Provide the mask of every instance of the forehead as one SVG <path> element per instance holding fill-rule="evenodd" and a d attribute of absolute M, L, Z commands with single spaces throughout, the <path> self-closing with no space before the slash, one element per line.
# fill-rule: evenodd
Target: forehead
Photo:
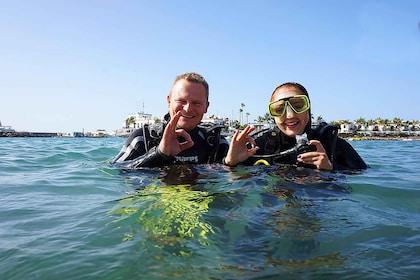
<path fill-rule="evenodd" d="M 191 82 L 184 79 L 181 79 L 174 84 L 172 89 L 171 92 L 171 97 L 174 98 L 178 98 L 182 97 L 184 98 L 203 99 L 207 99 L 205 86 L 200 83 Z"/>
<path fill-rule="evenodd" d="M 272 96 L 271 101 L 273 101 L 285 98 L 291 97 L 297 95 L 304 95 L 304 93 L 297 88 L 293 87 L 281 87 L 283 88 L 279 88 Z"/>

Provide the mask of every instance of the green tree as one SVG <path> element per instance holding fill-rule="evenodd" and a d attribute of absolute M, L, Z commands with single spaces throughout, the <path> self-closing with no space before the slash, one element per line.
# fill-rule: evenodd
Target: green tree
<path fill-rule="evenodd" d="M 241 103 L 240 107 L 241 107 L 239 111 L 240 113 L 240 123 L 242 126 L 243 120 L 243 113 L 245 105 L 244 103 Z"/>
<path fill-rule="evenodd" d="M 320 114 L 317 118 L 317 122 L 318 124 L 322 122 L 323 122 L 323 118 Z"/>
<path fill-rule="evenodd" d="M 264 118 L 265 117 L 259 116 L 258 115 L 257 119 L 253 120 L 256 121 L 258 123 L 263 123 L 265 121 Z"/>
<path fill-rule="evenodd" d="M 274 119 L 269 113 L 265 113 L 264 117 L 263 117 L 266 122 L 269 123 L 274 123 Z"/>
<path fill-rule="evenodd" d="M 232 127 L 235 129 L 239 129 L 241 125 L 238 120 L 234 120 L 232 123 Z"/>
<path fill-rule="evenodd" d="M 131 125 L 134 125 L 136 120 L 134 116 L 130 116 L 132 117 L 127 118 L 125 122 L 126 123 L 126 127 L 131 127 Z"/>

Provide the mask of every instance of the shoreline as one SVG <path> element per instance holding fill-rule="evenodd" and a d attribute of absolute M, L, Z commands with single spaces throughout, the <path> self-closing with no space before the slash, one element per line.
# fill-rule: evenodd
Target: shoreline
<path fill-rule="evenodd" d="M 401 141 L 405 141 L 420 140 L 420 136 L 416 135 L 408 136 L 345 136 L 339 135 L 339 137 L 344 139 L 348 141 L 358 141 L 367 140 L 365 141 L 374 140 L 386 140 L 391 141 L 389 140 Z"/>
<path fill-rule="evenodd" d="M 345 136 L 339 135 L 339 137 L 347 141 L 371 141 L 375 140 L 388 141 L 420 141 L 420 136 L 415 135 L 413 136 Z M 81 137 L 69 136 L 62 136 L 55 133 L 33 133 L 35 134 L 15 135 L 1 135 L 0 133 L 0 138 L 127 138 L 120 136 L 85 136 Z"/>

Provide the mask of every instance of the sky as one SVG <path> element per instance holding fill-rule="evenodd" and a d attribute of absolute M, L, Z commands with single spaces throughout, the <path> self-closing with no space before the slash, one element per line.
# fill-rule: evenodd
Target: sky
<path fill-rule="evenodd" d="M 283 82 L 298 82 L 305 86 L 310 95 L 313 118 L 321 117 L 326 121 L 386 118 L 384 119 L 420 120 L 420 1 L 366 0 L 319 1 L 315 0 L 228 0 L 195 1 L 187 0 L 88 0 L 40 0 L 34 1 L 12 0 L 0 0 L 0 120 L 3 126 L 12 126 L 16 131 L 53 132 L 95 131 L 102 128 L 110 132 L 120 128 L 129 114 L 142 111 L 161 118 L 167 111 L 166 97 L 175 77 L 181 73 L 194 71 L 203 75 L 210 85 L 210 105 L 207 115 L 239 120 L 239 110 L 242 102 L 249 122 L 265 115 L 272 91 Z"/>

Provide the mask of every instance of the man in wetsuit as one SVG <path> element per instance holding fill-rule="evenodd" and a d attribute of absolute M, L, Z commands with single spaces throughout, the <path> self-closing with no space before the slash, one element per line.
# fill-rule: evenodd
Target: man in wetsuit
<path fill-rule="evenodd" d="M 223 158 L 226 154 L 229 146 L 228 142 L 220 134 L 220 127 L 213 127 L 207 128 L 200 125 L 201 121 L 209 106 L 209 86 L 205 79 L 199 74 L 191 72 L 182 74 L 177 76 L 167 97 L 167 101 L 169 112 L 165 117 L 165 121 L 162 126 L 156 125 L 146 125 L 133 132 L 128 139 L 117 156 L 113 159 L 112 164 L 116 167 L 132 169 L 143 167 L 160 167 L 165 165 L 186 163 L 195 164 L 221 162 Z"/>

